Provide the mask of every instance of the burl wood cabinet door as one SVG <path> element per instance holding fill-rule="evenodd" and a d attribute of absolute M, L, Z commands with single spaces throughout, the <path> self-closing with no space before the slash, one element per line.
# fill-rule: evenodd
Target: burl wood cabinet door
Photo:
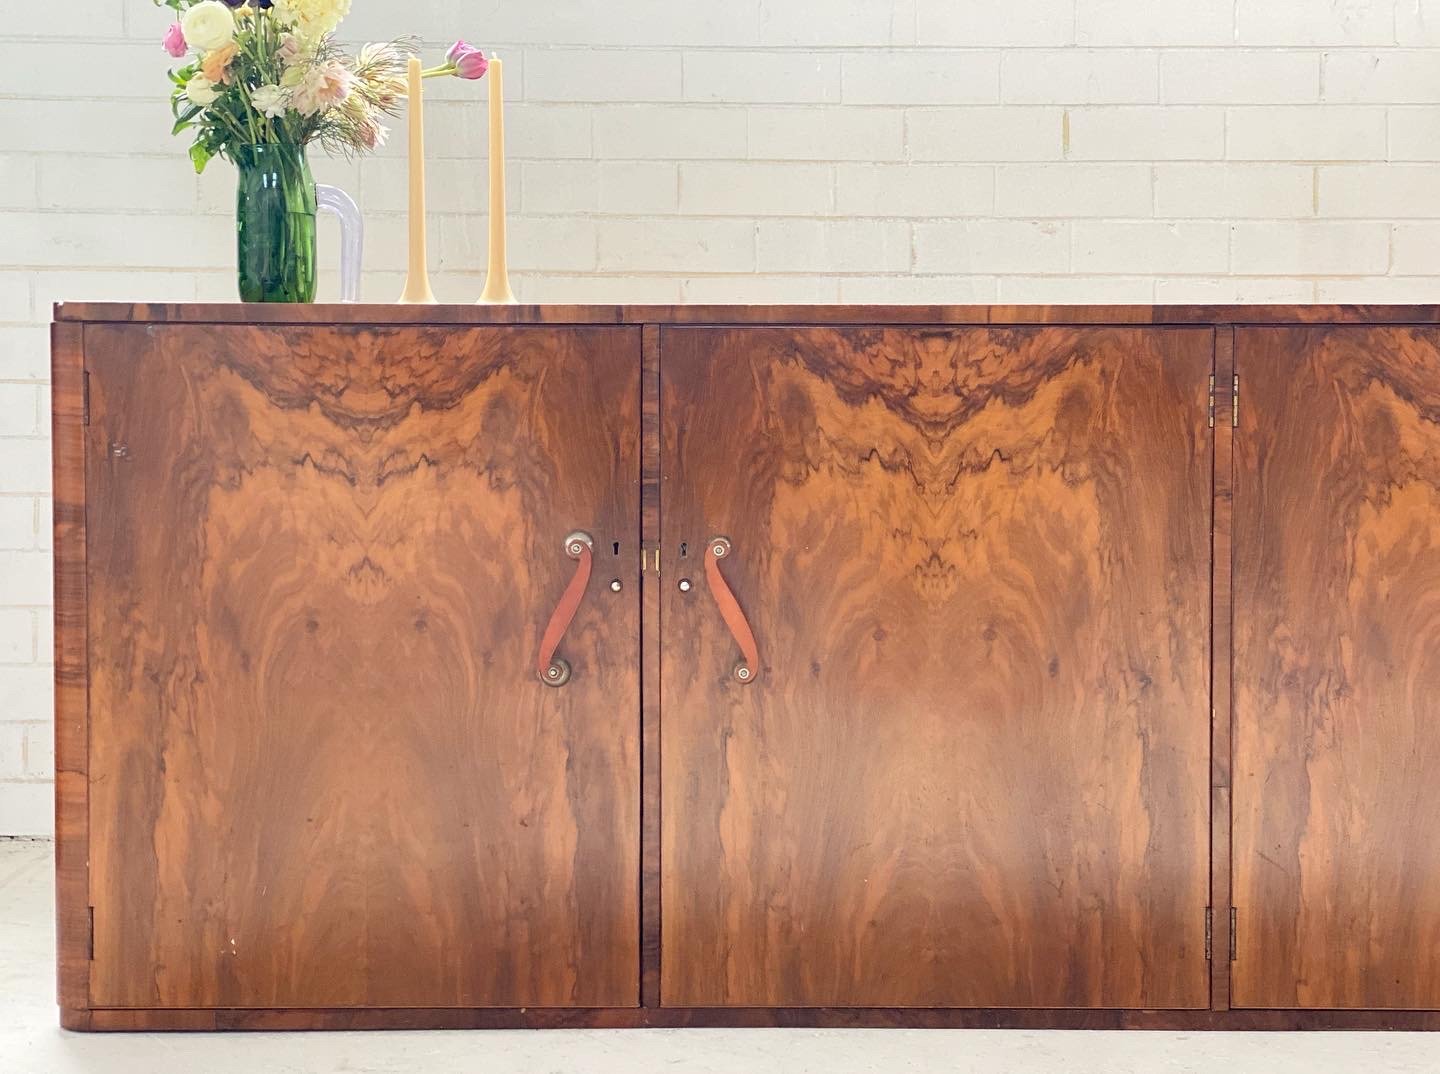
<path fill-rule="evenodd" d="M 87 443 L 91 743 L 90 832 L 94 941 L 91 1002 L 99 1007 L 570 1006 L 638 1003 L 638 329 L 122 327 L 86 328 L 91 417 Z M 577 570 L 564 539 L 576 529 L 592 536 L 594 576 L 558 652 L 574 669 L 569 683 L 552 689 L 536 676 L 541 632 Z"/>
<path fill-rule="evenodd" d="M 1235 442 L 1234 591 L 1234 897 L 1238 919 L 1232 998 L 1236 1006 L 1292 1008 L 1440 1008 L 1440 331 L 1424 327 L 1251 328 L 1236 333 L 1241 406 Z"/>
<path fill-rule="evenodd" d="M 851 329 L 819 328 L 665 328 L 661 336 L 664 595 L 662 610 L 662 1002 L 671 1005 L 1186 1008 L 1207 1006 L 1205 935 L 1209 833 L 1208 637 L 1212 452 L 1206 404 L 1214 341 L 1211 329 Z M 736 677 L 745 652 L 722 616 L 722 581 L 752 629 L 759 657 L 748 682 Z"/>

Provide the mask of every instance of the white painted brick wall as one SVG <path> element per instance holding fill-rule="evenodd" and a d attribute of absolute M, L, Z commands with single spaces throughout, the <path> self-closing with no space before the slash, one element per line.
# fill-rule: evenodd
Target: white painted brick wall
<path fill-rule="evenodd" d="M 512 267 L 519 296 L 530 301 L 1023 302 L 1437 301 L 1440 288 L 1440 0 L 645 0 L 477 5 L 471 0 L 356 1 L 346 32 L 355 41 L 419 32 L 434 56 L 457 34 L 499 50 L 507 58 Z M 51 302 L 63 299 L 227 300 L 233 297 L 232 174 L 221 164 L 197 180 L 168 128 L 160 35 L 166 15 L 146 0 L 8 4 L 0 28 L 0 835 L 49 831 L 51 664 L 47 328 Z M 433 275 L 440 297 L 465 302 L 479 293 L 485 260 L 485 86 L 432 82 L 428 129 Z M 317 176 L 354 192 L 367 214 L 367 297 L 390 300 L 403 280 L 405 172 L 403 128 L 380 155 L 362 163 L 315 160 Z M 334 227 L 322 222 L 325 265 L 334 263 Z"/>

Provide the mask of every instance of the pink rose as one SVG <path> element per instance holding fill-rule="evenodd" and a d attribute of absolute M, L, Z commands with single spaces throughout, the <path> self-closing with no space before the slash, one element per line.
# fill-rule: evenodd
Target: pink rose
<path fill-rule="evenodd" d="M 446 58 L 458 77 L 473 80 L 483 77 L 488 69 L 488 61 L 481 50 L 469 45 L 462 40 L 457 40 L 446 54 Z"/>
<path fill-rule="evenodd" d="M 183 57 L 188 49 L 181 24 L 177 21 L 168 28 L 162 40 L 162 46 L 168 54 L 175 58 Z"/>

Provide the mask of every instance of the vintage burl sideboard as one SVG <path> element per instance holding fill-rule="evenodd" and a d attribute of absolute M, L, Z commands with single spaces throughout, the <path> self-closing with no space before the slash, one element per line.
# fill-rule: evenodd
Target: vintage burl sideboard
<path fill-rule="evenodd" d="M 57 306 L 53 340 L 60 1005 L 62 1024 L 76 1029 L 753 1025 L 1440 1028 L 1440 307 L 690 307 L 87 305 Z"/>

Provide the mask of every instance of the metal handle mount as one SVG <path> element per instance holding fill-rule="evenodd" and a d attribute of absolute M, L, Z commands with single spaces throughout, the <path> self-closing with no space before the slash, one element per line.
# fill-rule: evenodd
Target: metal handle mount
<path fill-rule="evenodd" d="M 592 569 L 593 555 L 593 538 L 583 531 L 576 531 L 565 537 L 564 546 L 566 554 L 577 561 L 577 567 L 550 619 L 542 637 L 536 667 L 537 676 L 546 686 L 557 687 L 565 685 L 571 679 L 572 669 L 568 661 L 555 655 L 557 649 L 582 602 Z"/>

